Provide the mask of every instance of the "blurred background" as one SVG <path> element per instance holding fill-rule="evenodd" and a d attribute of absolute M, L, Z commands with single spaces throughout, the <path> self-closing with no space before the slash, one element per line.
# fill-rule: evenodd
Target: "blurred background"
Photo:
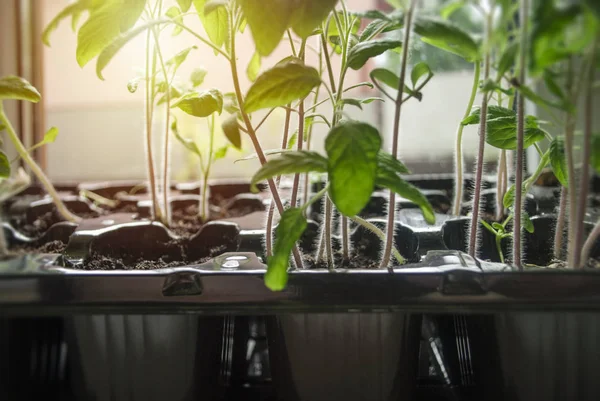
<path fill-rule="evenodd" d="M 11 104 L 8 109 L 27 143 L 31 143 L 53 125 L 61 131 L 56 141 L 38 154 L 52 179 L 60 181 L 119 179 L 143 179 L 145 175 L 143 135 L 144 127 L 144 104 L 142 88 L 132 95 L 127 89 L 127 82 L 144 70 L 144 39 L 142 35 L 131 42 L 115 57 L 104 73 L 105 82 L 96 77 L 94 61 L 82 69 L 75 60 L 76 38 L 68 21 L 63 22 L 51 36 L 51 47 L 42 46 L 40 38 L 44 28 L 59 11 L 69 4 L 69 0 L 2 0 L 2 12 L 0 16 L 0 42 L 3 56 L 0 62 L 0 75 L 17 74 L 26 77 L 41 90 L 44 100 L 37 106 Z M 400 132 L 400 157 L 415 173 L 448 172 L 453 171 L 453 151 L 457 126 L 465 112 L 472 80 L 473 67 L 458 57 L 437 51 L 415 38 L 411 51 L 411 62 L 428 61 L 435 75 L 424 89 L 422 102 L 412 100 L 403 107 Z M 187 80 L 193 68 L 202 67 L 209 70 L 201 89 L 216 88 L 224 92 L 233 90 L 228 64 L 205 46 L 191 52 L 178 74 L 182 81 Z M 388 145 L 392 124 L 393 104 L 376 101 L 363 106 L 363 110 L 350 106 L 345 107 L 353 118 L 367 121 L 379 128 Z M 253 152 L 250 141 L 246 139 L 242 152 L 230 150 L 226 158 L 217 162 L 212 177 L 250 177 L 257 167 L 257 160 L 235 161 Z M 199 173 L 196 157 L 187 153 L 179 143 L 172 141 L 173 163 L 171 171 L 176 180 L 189 180 L 197 178 Z M 284 111 L 276 110 L 258 133 L 264 149 L 280 148 Z M 369 71 L 381 65 L 399 71 L 400 54 L 391 51 L 370 62 L 359 73 L 350 69 L 346 86 L 369 80 Z M 206 119 L 198 119 L 175 111 L 183 135 L 194 139 L 201 145 L 207 138 Z M 243 90 L 247 90 L 250 82 L 245 75 L 245 68 L 255 50 L 247 29 L 237 46 Z M 166 58 L 198 42 L 185 32 L 174 38 L 166 31 L 161 43 Z M 465 29 L 477 32 L 481 23 L 478 14 L 467 9 L 453 14 L 452 18 Z M 478 138 L 476 126 L 468 126 L 464 134 L 464 154 L 469 163 L 474 158 Z M 346 0 L 349 10 L 390 9 L 385 0 Z M 262 62 L 261 72 L 289 54 L 289 43 L 283 40 L 276 51 Z M 445 4 L 444 0 L 421 0 L 418 12 L 432 12 Z M 316 125 L 314 133 L 314 147 L 321 148 L 326 132 L 325 125 Z M 353 98 L 379 96 L 376 90 L 362 88 L 354 90 Z M 188 15 L 185 21 L 199 32 L 203 30 L 196 15 Z M 159 112 L 154 124 L 158 130 L 163 128 L 164 109 Z M 493 162 L 497 156 L 496 151 L 488 146 L 485 159 Z M 316 65 L 316 57 L 309 51 L 307 63 Z M 334 69 L 339 65 L 334 55 Z M 330 109 L 322 112 L 328 116 Z"/>

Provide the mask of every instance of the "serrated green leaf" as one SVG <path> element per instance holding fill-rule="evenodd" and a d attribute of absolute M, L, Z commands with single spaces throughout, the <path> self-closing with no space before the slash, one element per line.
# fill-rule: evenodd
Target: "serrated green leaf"
<path fill-rule="evenodd" d="M 305 38 L 311 35 L 314 29 L 320 26 L 320 25 L 334 7 L 338 0 L 297 0 L 295 6 L 295 8 L 291 17 L 290 24 L 291 27 L 296 34 L 302 38 Z"/>
<path fill-rule="evenodd" d="M 382 54 L 386 51 L 392 49 L 402 46 L 402 42 L 399 40 L 390 39 L 384 38 L 386 39 L 374 39 L 364 42 L 360 42 L 349 50 L 347 63 L 350 68 L 357 70 L 363 67 L 368 59 Z"/>
<path fill-rule="evenodd" d="M 44 135 L 43 140 L 38 143 L 34 145 L 30 148 L 27 150 L 30 152 L 40 147 L 50 143 L 53 143 L 56 139 L 59 133 L 59 129 L 55 127 L 51 127 Z"/>
<path fill-rule="evenodd" d="M 63 20 L 67 18 L 72 17 L 75 21 L 81 13 L 88 10 L 92 7 L 93 1 L 91 0 L 79 0 L 71 4 L 70 4 L 59 12 L 51 21 L 44 30 L 42 34 L 42 41 L 46 46 L 50 47 L 50 38 L 51 34 L 55 31 Z"/>
<path fill-rule="evenodd" d="M 272 108 L 286 105 L 292 101 L 306 97 L 312 89 L 320 84 L 321 80 L 319 73 L 316 69 L 294 62 L 278 65 L 266 71 L 258 77 L 247 93 L 244 106 L 246 112 L 250 113 L 265 108 Z"/>
<path fill-rule="evenodd" d="M 328 164 L 327 159 L 315 152 L 301 150 L 303 151 L 290 151 L 282 153 L 279 157 L 271 159 L 260 168 L 251 179 L 251 187 L 253 191 L 257 191 L 256 183 L 280 175 L 314 172 L 322 173 L 327 172 Z"/>
<path fill-rule="evenodd" d="M 200 92 L 193 91 L 185 94 L 174 102 L 171 106 L 173 108 L 177 107 L 188 114 L 198 117 L 205 117 L 209 116 L 215 112 L 221 114 L 223 107 L 223 96 L 220 91 L 213 89 L 209 89 L 211 90 Z"/>
<path fill-rule="evenodd" d="M 183 13 L 184 13 L 188 12 L 191 6 L 192 2 L 192 0 L 177 0 L 179 7 Z"/>
<path fill-rule="evenodd" d="M 404 198 L 416 204 L 420 209 L 426 222 L 429 224 L 435 224 L 435 213 L 432 206 L 424 195 L 420 192 L 418 188 L 402 179 L 396 172 L 389 169 L 385 166 L 380 164 L 378 169 L 375 183 L 378 186 L 387 188 Z"/>
<path fill-rule="evenodd" d="M 269 56 L 280 42 L 291 20 L 295 7 L 295 3 L 287 0 L 262 0 L 258 2 L 255 0 L 238 0 L 251 31 L 254 42 L 257 50 L 261 56 Z"/>
<path fill-rule="evenodd" d="M 140 17 L 144 9 L 146 4 L 146 0 L 122 0 L 123 4 L 121 16 L 120 29 L 121 32 L 125 32 L 132 28 L 136 24 Z"/>
<path fill-rule="evenodd" d="M 456 25 L 448 21 L 429 17 L 421 16 L 416 19 L 414 25 L 415 32 L 420 35 L 422 40 L 431 45 L 458 55 L 468 61 L 473 62 L 480 59 L 479 46 L 473 37 L 468 33 Z"/>
<path fill-rule="evenodd" d="M 192 71 L 192 72 L 190 76 L 190 81 L 191 81 L 194 88 L 198 87 L 199 86 L 203 83 L 205 78 L 207 74 L 207 70 L 203 68 L 197 68 Z"/>
<path fill-rule="evenodd" d="M 241 136 L 239 127 L 237 119 L 237 115 L 233 114 L 226 118 L 222 123 L 222 128 L 224 133 L 226 137 L 233 146 L 238 149 L 241 149 Z"/>
<path fill-rule="evenodd" d="M 249 79 L 252 82 L 256 81 L 257 78 L 260 70 L 261 64 L 261 57 L 259 53 L 255 52 L 252 57 L 247 67 L 246 72 Z"/>
<path fill-rule="evenodd" d="M 7 155 L 1 150 L 0 151 L 0 178 L 5 179 L 10 177 L 11 171 L 11 165 Z"/>
<path fill-rule="evenodd" d="M 288 278 L 288 271 L 290 255 L 294 245 L 300 238 L 306 229 L 308 224 L 303 210 L 299 208 L 291 208 L 284 211 L 275 231 L 275 239 L 273 249 L 273 255 L 268 258 L 267 267 L 267 271 L 264 277 L 264 283 L 271 291 L 280 291 L 284 289 L 287 284 Z"/>
<path fill-rule="evenodd" d="M 347 216 L 355 216 L 364 208 L 369 201 L 374 188 L 378 164 L 377 156 L 381 146 L 381 138 L 377 129 L 369 124 L 355 121 L 344 121 L 331 129 L 325 141 L 325 147 L 328 157 L 328 174 L 330 182 L 329 194 L 340 213 Z"/>
<path fill-rule="evenodd" d="M 113 38 L 113 40 L 106 44 L 104 48 L 100 50 L 96 65 L 96 73 L 99 79 L 104 80 L 102 72 L 116 54 L 130 41 L 140 34 L 153 26 L 158 25 L 161 21 L 152 21 L 142 25 L 132 30 L 119 35 Z"/>
<path fill-rule="evenodd" d="M 399 160 L 394 158 L 391 154 L 381 151 L 379 151 L 377 158 L 378 164 L 378 168 L 387 172 L 391 172 L 395 174 L 410 174 L 410 170 Z"/>
<path fill-rule="evenodd" d="M 550 162 L 554 173 L 556 177 L 559 181 L 563 187 L 568 188 L 568 172 L 566 164 L 566 157 L 564 139 L 560 137 L 555 137 L 550 145 L 549 152 Z"/>
<path fill-rule="evenodd" d="M 19 100 L 24 100 L 35 103 L 39 102 L 41 100 L 41 96 L 37 89 L 26 80 L 20 77 L 11 75 L 0 78 L 0 101 L 4 99 Z"/>
<path fill-rule="evenodd" d="M 229 19 L 227 7 L 219 3 L 213 10 L 210 6 L 207 14 L 205 7 L 209 2 L 206 0 L 193 0 L 193 4 L 207 34 L 211 42 L 216 46 L 220 48 L 228 41 L 229 36 Z"/>
<path fill-rule="evenodd" d="M 121 32 L 121 14 L 123 11 L 123 3 L 111 0 L 106 2 L 92 13 L 88 19 L 81 27 L 78 32 L 77 41 L 76 58 L 80 67 L 84 67 L 87 63 L 97 56 L 118 37 Z"/>
<path fill-rule="evenodd" d="M 428 80 L 433 74 L 428 64 L 424 62 L 420 62 L 412 68 L 411 75 L 411 81 L 414 89 L 416 88 L 419 81 L 425 75 Z"/>

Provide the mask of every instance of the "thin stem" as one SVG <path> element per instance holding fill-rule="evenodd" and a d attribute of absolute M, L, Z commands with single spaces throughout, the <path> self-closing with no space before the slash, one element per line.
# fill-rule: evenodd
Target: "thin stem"
<path fill-rule="evenodd" d="M 575 268 L 575 249 L 574 249 L 577 225 L 576 223 L 577 215 L 576 207 L 577 203 L 574 150 L 575 122 L 575 117 L 572 113 L 568 113 L 566 117 L 565 150 L 567 164 L 568 194 L 569 212 L 568 225 L 567 262 L 569 266 Z M 570 97 L 573 102 L 580 93 L 572 91 L 573 67 L 573 61 L 571 57 L 568 63 L 567 87 L 571 92 Z"/>
<path fill-rule="evenodd" d="M 585 213 L 587 209 L 587 200 L 589 187 L 590 167 L 592 144 L 593 96 L 593 91 L 592 86 L 594 81 L 595 69 L 594 63 L 595 59 L 596 40 L 592 45 L 589 57 L 588 83 L 585 87 L 584 116 L 584 129 L 582 169 L 579 190 L 579 201 L 577 209 L 575 239 L 575 243 L 573 247 L 574 252 L 573 259 L 574 257 L 573 268 L 582 268 L 585 261 L 581 258 L 582 254 L 579 250 L 583 248 L 584 239 L 583 234 Z"/>
<path fill-rule="evenodd" d="M 297 150 L 299 151 L 303 150 L 304 134 L 304 121 L 305 113 L 304 108 L 305 104 L 305 100 L 304 98 L 300 100 L 298 107 L 298 127 L 297 146 Z M 292 190 L 290 202 L 291 207 L 296 207 L 299 187 L 300 174 L 298 173 L 294 175 Z M 300 57 L 303 63 L 305 60 L 305 52 L 304 50 L 306 41 L 304 39 L 301 46 L 301 52 Z"/>
<path fill-rule="evenodd" d="M 163 183 L 162 188 L 163 192 L 164 222 L 169 227 L 171 223 L 171 208 L 169 200 L 170 185 L 169 172 L 170 162 L 169 158 L 170 154 L 170 146 L 169 141 L 170 137 L 169 133 L 170 127 L 171 84 L 169 80 L 164 60 L 160 46 L 158 33 L 153 28 L 156 50 L 164 76 L 165 81 L 167 85 L 166 98 L 166 119 L 165 134 L 163 148 Z"/>
<path fill-rule="evenodd" d="M 464 180 L 464 173 L 462 143 L 464 125 L 459 123 L 456 136 L 455 155 L 456 173 L 454 199 L 452 213 L 453 215 L 457 216 L 461 214 L 461 209 L 463 196 Z M 478 61 L 475 65 L 472 88 L 468 104 L 463 119 L 467 118 L 471 113 L 479 85 L 480 77 L 480 64 Z"/>
<path fill-rule="evenodd" d="M 327 51 L 327 46 L 325 36 L 326 35 L 322 32 L 320 36 L 321 36 L 321 44 L 323 48 L 323 52 L 329 77 L 330 84 L 331 88 L 331 90 L 334 94 L 336 92 L 336 88 L 334 79 L 333 70 L 331 65 L 331 61 L 329 55 Z"/>
<path fill-rule="evenodd" d="M 204 38 L 200 35 L 185 25 L 174 20 L 166 20 L 166 21 L 174 24 L 180 27 L 192 35 L 205 44 L 224 57 L 231 63 L 233 56 L 233 51 L 231 57 L 225 52 L 220 48 L 211 43 L 210 41 Z M 232 36 L 234 35 L 234 32 L 231 32 Z"/>
<path fill-rule="evenodd" d="M 294 45 L 294 41 L 293 41 L 291 33 L 289 29 L 287 29 L 287 36 L 289 40 L 290 47 L 292 52 L 292 54 L 295 58 L 297 55 L 296 50 Z"/>
<path fill-rule="evenodd" d="M 385 240 L 385 233 L 373 224 L 365 220 L 358 216 L 352 216 L 354 217 L 349 217 L 349 219 L 359 224 L 376 235 L 383 243 Z M 407 263 L 405 259 L 399 252 L 396 247 L 393 247 L 392 252 L 393 255 L 400 265 Z"/>
<path fill-rule="evenodd" d="M 16 133 L 11 123 L 8 119 L 4 111 L 3 101 L 0 101 L 0 125 L 4 126 L 9 138 L 19 155 L 32 172 L 38 179 L 53 201 L 59 213 L 65 220 L 76 223 L 80 222 L 81 218 L 70 212 L 60 198 L 59 194 L 43 171 L 30 155 Z"/>
<path fill-rule="evenodd" d="M 496 204 L 496 220 L 500 221 L 504 214 L 504 210 L 503 199 L 506 192 L 507 186 L 507 163 L 506 150 L 502 149 L 500 153 L 498 162 L 497 175 L 497 181 Z"/>
<path fill-rule="evenodd" d="M 522 223 L 522 190 L 524 159 L 524 133 L 525 111 L 525 98 L 521 90 L 518 90 L 517 117 L 517 144 L 516 155 L 515 190 L 514 213 L 513 244 L 513 263 L 520 270 L 522 270 L 522 248 L 521 239 Z M 525 86 L 526 78 L 526 67 L 528 20 L 529 0 L 521 0 L 519 13 L 521 29 L 520 36 L 521 43 L 519 61 L 519 83 Z"/>
<path fill-rule="evenodd" d="M 257 125 L 254 129 L 255 132 L 259 130 L 259 129 L 264 123 L 276 108 L 271 108 L 267 113 Z M 247 129 L 246 132 L 248 132 Z"/>
<path fill-rule="evenodd" d="M 408 51 L 409 47 L 413 16 L 417 0 L 411 0 L 409 7 L 405 15 L 404 40 L 403 39 L 402 57 L 398 91 L 396 100 L 395 109 L 392 147 L 391 154 L 396 160 L 398 153 L 399 127 L 402 105 L 402 99 L 408 59 Z M 395 224 L 396 199 L 395 192 L 390 191 L 388 209 L 387 230 L 384 250 L 380 265 L 382 268 L 390 266 L 391 253 L 394 242 Z"/>
<path fill-rule="evenodd" d="M 585 267 L 590 256 L 591 251 L 595 246 L 600 236 L 600 219 L 594 227 L 584 244 L 581 253 L 581 259 L 582 267 Z"/>
<path fill-rule="evenodd" d="M 240 110 L 243 119 L 250 138 L 254 147 L 261 165 L 264 165 L 267 161 L 265 155 L 259 142 L 248 115 L 244 109 L 244 101 L 241 90 L 237 66 L 235 43 L 235 34 L 231 33 L 231 52 L 230 65 L 236 96 Z M 283 214 L 284 208 L 276 185 L 272 177 L 268 182 L 269 187 L 279 213 Z M 301 255 L 297 245 L 294 245 L 292 253 L 293 251 L 294 260 L 297 268 L 304 268 L 304 267 Z"/>
<path fill-rule="evenodd" d="M 161 214 L 158 202 L 156 187 L 156 182 L 154 161 L 152 147 L 152 122 L 153 94 L 152 83 L 150 78 L 151 70 L 151 31 L 148 29 L 146 40 L 146 66 L 145 83 L 146 95 L 145 99 L 146 103 L 145 115 L 146 121 L 146 152 L 148 168 L 148 175 L 150 188 L 150 192 L 152 200 L 152 218 L 161 220 Z M 152 72 L 152 76 L 154 76 L 154 72 Z"/>
<path fill-rule="evenodd" d="M 562 249 L 565 220 L 566 215 L 566 211 L 568 196 L 568 189 L 565 187 L 561 187 L 561 194 L 555 232 L 554 241 L 554 259 L 560 260 L 562 256 Z"/>
<path fill-rule="evenodd" d="M 325 231 L 324 229 L 325 237 L 325 245 L 327 258 L 327 262 L 330 269 L 333 269 L 335 266 L 333 255 L 332 240 L 331 240 L 333 211 L 333 204 L 330 198 L 328 197 L 326 198 L 325 219 Z"/>

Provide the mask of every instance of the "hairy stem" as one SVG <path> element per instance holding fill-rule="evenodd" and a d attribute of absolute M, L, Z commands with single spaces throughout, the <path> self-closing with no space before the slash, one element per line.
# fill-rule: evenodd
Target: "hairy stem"
<path fill-rule="evenodd" d="M 498 170 L 497 179 L 496 204 L 496 220 L 501 220 L 504 215 L 504 210 L 503 199 L 506 192 L 508 183 L 507 172 L 507 163 L 506 150 L 501 150 L 499 157 L 497 172 Z"/>
<path fill-rule="evenodd" d="M 397 159 L 398 153 L 399 128 L 402 106 L 402 99 L 404 88 L 404 84 L 408 60 L 408 51 L 409 47 L 413 16 L 416 4 L 416 0 L 411 0 L 409 7 L 405 15 L 404 37 L 402 49 L 402 56 L 399 83 L 395 105 L 392 146 L 391 153 L 393 158 Z M 385 245 L 383 254 L 380 263 L 380 267 L 384 268 L 389 266 L 391 257 L 391 253 L 394 242 L 395 226 L 396 197 L 395 192 L 390 191 L 388 210 Z"/>
<path fill-rule="evenodd" d="M 457 131 L 455 149 L 455 161 L 456 173 L 454 197 L 452 214 L 457 216 L 461 214 L 461 209 L 463 196 L 464 180 L 464 164 L 462 148 L 462 142 L 464 126 L 460 122 Z M 470 96 L 466 110 L 463 119 L 468 117 L 471 113 L 479 85 L 480 77 L 480 62 L 475 63 L 475 68 L 472 87 Z"/>
<path fill-rule="evenodd" d="M 554 240 L 554 259 L 560 260 L 562 256 L 563 237 L 565 221 L 567 204 L 568 196 L 568 189 L 562 186 L 559 207 L 556 224 Z"/>
<path fill-rule="evenodd" d="M 600 237 L 600 219 L 594 227 L 584 244 L 581 253 L 581 262 L 583 268 L 589 259 L 591 252 L 597 243 L 597 242 Z"/>
<path fill-rule="evenodd" d="M 515 184 L 514 218 L 513 239 L 513 263 L 522 271 L 522 263 L 521 259 L 522 255 L 521 237 L 522 225 L 522 190 L 524 159 L 524 132 L 525 110 L 525 98 L 520 90 L 518 90 L 517 111 L 517 138 L 516 161 Z M 519 16 L 520 16 L 521 42 L 519 60 L 519 84 L 525 85 L 526 75 L 527 35 L 528 29 L 527 24 L 528 22 L 529 0 L 521 0 Z"/>
<path fill-rule="evenodd" d="M 146 40 L 146 61 L 145 84 L 146 94 L 145 98 L 146 138 L 146 155 L 148 170 L 148 176 L 150 189 L 150 193 L 152 200 L 152 218 L 160 220 L 162 216 L 158 203 L 158 198 L 156 188 L 156 182 L 154 161 L 152 147 L 152 126 L 153 104 L 154 102 L 152 94 L 153 92 L 152 83 L 150 78 L 151 70 L 151 30 L 148 30 Z"/>
<path fill-rule="evenodd" d="M 575 124 L 575 119 L 572 113 L 568 113 L 566 119 L 567 128 L 565 134 L 565 149 L 568 179 L 568 201 L 569 205 L 568 228 L 567 251 L 567 260 L 568 266 L 575 268 L 575 249 L 574 249 L 577 225 L 576 223 L 577 215 L 576 204 L 577 206 L 577 196 L 575 171 L 574 148 Z M 578 95 L 577 91 L 571 94 L 571 100 L 576 99 Z M 572 71 L 572 60 L 569 60 L 570 67 L 568 71 Z M 569 73 L 567 78 L 572 77 L 572 73 Z M 572 86 L 568 84 L 568 87 Z"/>
<path fill-rule="evenodd" d="M 265 155 L 259 142 L 248 115 L 244 109 L 244 101 L 241 90 L 237 66 L 235 43 L 235 35 L 232 31 L 231 38 L 231 50 L 230 65 L 236 96 L 239 106 L 241 115 L 246 127 L 246 129 L 254 147 L 261 165 L 264 165 L 267 161 Z M 277 186 L 272 178 L 267 180 L 274 201 L 280 215 L 283 214 L 284 208 Z M 295 264 L 297 268 L 304 268 L 304 267 L 301 255 L 297 245 L 294 245 L 292 252 L 293 254 Z"/>
<path fill-rule="evenodd" d="M 31 156 L 28 151 L 19 138 L 14 129 L 11 123 L 8 119 L 5 113 L 2 101 L 0 101 L 0 125 L 4 126 L 10 140 L 21 158 L 40 182 L 53 201 L 56 207 L 58 212 L 65 220 L 76 223 L 80 222 L 81 218 L 70 212 L 60 198 L 58 193 L 48 178 Z M 2 230 L 1 225 L 0 230 Z"/>

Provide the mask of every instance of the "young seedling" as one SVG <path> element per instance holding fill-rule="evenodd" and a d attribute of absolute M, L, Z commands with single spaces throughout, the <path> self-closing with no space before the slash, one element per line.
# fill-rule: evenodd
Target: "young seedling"
<path fill-rule="evenodd" d="M 4 100 L 21 100 L 36 103 L 41 100 L 41 96 L 37 89 L 24 79 L 16 76 L 6 76 L 0 79 L 0 131 L 5 130 L 11 143 L 19 156 L 39 181 L 54 202 L 58 212 L 65 220 L 77 223 L 80 222 L 81 218 L 70 212 L 60 198 L 58 193 L 46 175 L 32 157 L 29 150 L 24 146 L 4 111 Z M 0 156 L 1 163 L 0 170 L 1 172 L 0 177 L 5 178 L 10 175 L 10 164 L 6 158 L 6 156 L 3 152 Z M 53 132 L 50 136 L 54 136 Z"/>

